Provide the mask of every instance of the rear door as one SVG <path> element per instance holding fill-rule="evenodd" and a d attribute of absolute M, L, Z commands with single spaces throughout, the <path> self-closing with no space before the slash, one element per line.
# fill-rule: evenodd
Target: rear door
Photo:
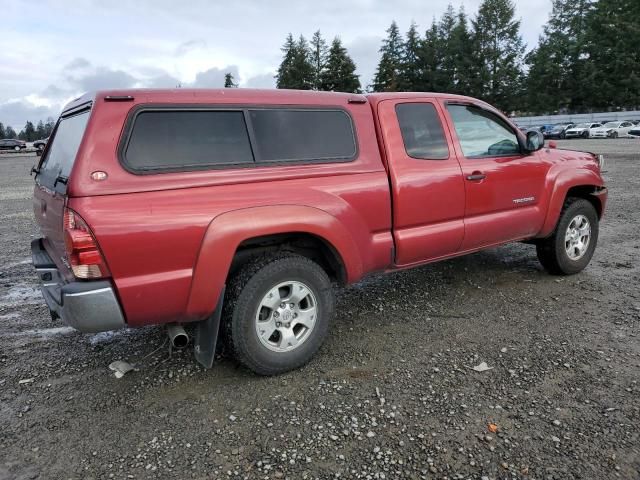
<path fill-rule="evenodd" d="M 37 168 L 33 200 L 34 214 L 41 231 L 44 241 L 44 246 L 58 267 L 64 271 L 68 270 L 64 262 L 64 255 L 63 218 L 66 199 L 67 183 L 79 149 L 90 114 L 90 107 L 88 106 L 70 114 L 61 116 Z"/>
<path fill-rule="evenodd" d="M 426 98 L 384 100 L 377 106 L 385 146 L 392 191 L 393 217 L 393 231 L 396 248 L 395 261 L 396 265 L 408 265 L 453 254 L 459 250 L 464 234 L 464 222 L 465 193 L 461 169 L 454 151 L 449 148 L 451 139 L 441 120 L 441 108 L 435 100 Z"/>
<path fill-rule="evenodd" d="M 498 114 L 480 105 L 450 102 L 442 102 L 447 112 L 463 174 L 466 196 L 464 220 L 465 224 L 465 234 L 462 250 L 470 250 L 533 236 L 538 232 L 544 222 L 544 210 L 540 204 L 549 163 L 544 161 L 538 151 L 532 154 L 522 152 L 519 139 L 514 127 Z"/>

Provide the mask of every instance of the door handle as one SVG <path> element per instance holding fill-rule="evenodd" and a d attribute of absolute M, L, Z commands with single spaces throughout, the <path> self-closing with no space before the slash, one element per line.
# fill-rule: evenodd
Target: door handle
<path fill-rule="evenodd" d="M 477 181 L 482 180 L 486 178 L 486 175 L 478 171 L 474 171 L 472 174 L 467 176 L 466 179 L 470 181 Z"/>

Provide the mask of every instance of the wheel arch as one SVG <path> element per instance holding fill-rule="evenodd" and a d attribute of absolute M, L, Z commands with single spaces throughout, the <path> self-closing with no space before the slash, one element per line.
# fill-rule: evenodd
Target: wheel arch
<path fill-rule="evenodd" d="M 565 201 L 570 197 L 583 198 L 590 202 L 595 208 L 599 218 L 602 218 L 604 212 L 607 196 L 607 191 L 604 185 L 601 177 L 591 170 L 586 170 L 579 172 L 574 171 L 559 175 L 555 182 L 544 224 L 538 237 L 544 238 L 553 232 L 557 223 Z"/>
<path fill-rule="evenodd" d="M 348 229 L 333 215 L 314 207 L 291 205 L 279 205 L 264 207 L 255 207 L 227 212 L 213 219 L 206 230 L 193 271 L 192 282 L 186 310 L 186 318 L 191 321 L 201 320 L 213 311 L 219 294 L 232 270 L 256 254 L 271 250 L 289 250 L 316 260 L 339 283 L 348 283 L 358 280 L 363 275 L 363 263 L 357 244 Z"/>
<path fill-rule="evenodd" d="M 244 240 L 239 244 L 234 254 L 230 269 L 230 275 L 251 257 L 262 253 L 287 251 L 301 255 L 313 260 L 322 267 L 332 280 L 342 285 L 347 284 L 347 275 L 344 260 L 336 247 L 323 237 L 316 234 L 302 231 L 284 232 L 272 234 L 255 236 Z"/>

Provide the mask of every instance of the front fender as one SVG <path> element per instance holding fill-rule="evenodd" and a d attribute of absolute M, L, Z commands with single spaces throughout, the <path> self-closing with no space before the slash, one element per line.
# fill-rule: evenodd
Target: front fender
<path fill-rule="evenodd" d="M 549 205 L 543 226 L 538 236 L 545 237 L 549 235 L 554 231 L 568 193 L 571 188 L 578 187 L 604 187 L 604 182 L 601 176 L 595 170 L 585 168 L 583 169 L 573 169 L 560 171 L 556 177 L 552 185 L 553 190 L 549 201 Z M 601 202 L 607 199 L 605 197 Z"/>
<path fill-rule="evenodd" d="M 296 205 L 279 205 L 275 206 L 254 207 L 230 211 L 215 217 L 208 226 L 202 242 L 193 275 L 186 313 L 188 321 L 202 320 L 215 309 L 215 304 L 224 285 L 236 250 L 243 241 L 258 236 L 286 233 L 307 233 L 320 237 L 333 246 L 343 261 L 348 283 L 355 281 L 363 276 L 363 264 L 361 255 L 356 243 L 349 231 L 337 218 L 322 210 L 313 207 Z"/>

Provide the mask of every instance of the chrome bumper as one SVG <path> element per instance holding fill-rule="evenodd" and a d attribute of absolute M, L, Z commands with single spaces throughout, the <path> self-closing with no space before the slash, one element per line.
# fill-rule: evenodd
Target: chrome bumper
<path fill-rule="evenodd" d="M 61 318 L 63 322 L 83 332 L 98 332 L 118 329 L 126 326 L 122 311 L 110 281 L 104 280 L 81 282 L 65 282 L 51 258 L 43 247 L 41 238 L 31 242 L 32 258 L 33 264 L 37 271 L 42 293 L 46 303 L 53 317 Z"/>

